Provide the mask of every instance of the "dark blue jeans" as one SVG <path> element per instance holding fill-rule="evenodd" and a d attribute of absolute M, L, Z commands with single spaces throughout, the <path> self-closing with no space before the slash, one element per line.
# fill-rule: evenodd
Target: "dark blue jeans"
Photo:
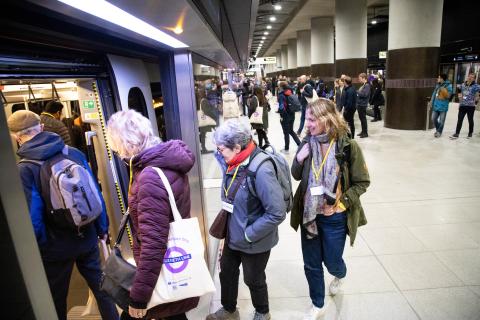
<path fill-rule="evenodd" d="M 301 227 L 301 239 L 305 273 L 309 286 L 309 291 L 312 302 L 316 307 L 320 308 L 324 306 L 325 290 L 324 276 L 322 263 L 324 263 L 329 273 L 338 278 L 344 278 L 347 272 L 346 265 L 342 257 L 346 240 L 347 228 L 347 218 L 345 213 L 336 213 L 331 216 L 317 215 L 316 221 L 319 234 L 315 239 L 307 239 L 305 229 Z"/>
<path fill-rule="evenodd" d="M 432 121 L 436 129 L 436 133 L 437 132 L 441 134 L 443 131 L 445 121 L 447 112 L 436 111 L 432 111 Z"/>
<path fill-rule="evenodd" d="M 297 131 L 298 135 L 300 135 L 304 127 L 306 111 L 307 106 L 305 105 L 306 106 L 302 106 L 301 112 L 301 116 L 299 128 Z"/>
<path fill-rule="evenodd" d="M 99 251 L 97 245 L 89 251 L 77 254 L 69 253 L 72 255 L 64 260 L 57 260 L 43 259 L 43 263 L 59 320 L 67 320 L 67 297 L 69 285 L 74 263 L 76 264 L 78 270 L 85 280 L 95 296 L 102 319 L 107 320 L 117 320 L 119 317 L 116 307 L 110 297 L 104 292 L 100 290 L 100 282 L 102 273 L 100 264 Z M 73 247 L 72 251 L 76 251 Z"/>

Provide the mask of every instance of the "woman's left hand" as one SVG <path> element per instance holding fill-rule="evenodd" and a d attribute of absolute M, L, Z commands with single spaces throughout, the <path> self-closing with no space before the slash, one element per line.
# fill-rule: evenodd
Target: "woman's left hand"
<path fill-rule="evenodd" d="M 323 212 L 325 216 L 329 216 L 333 215 L 336 211 L 336 207 L 333 205 L 329 205 L 325 204 L 323 210 Z"/>
<path fill-rule="evenodd" d="M 147 310 L 148 309 L 136 309 L 130 306 L 129 307 L 129 315 L 134 318 L 142 318 L 146 316 Z"/>

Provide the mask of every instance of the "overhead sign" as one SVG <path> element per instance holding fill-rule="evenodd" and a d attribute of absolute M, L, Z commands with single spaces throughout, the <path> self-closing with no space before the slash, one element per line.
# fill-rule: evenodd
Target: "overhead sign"
<path fill-rule="evenodd" d="M 258 59 L 257 57 L 255 61 L 250 61 L 250 64 L 277 64 L 276 57 L 259 57 Z"/>
<path fill-rule="evenodd" d="M 379 51 L 379 59 L 386 59 L 387 57 L 387 51 Z"/>

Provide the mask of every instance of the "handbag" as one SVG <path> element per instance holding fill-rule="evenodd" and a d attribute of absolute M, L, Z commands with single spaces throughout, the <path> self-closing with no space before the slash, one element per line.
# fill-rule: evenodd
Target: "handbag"
<path fill-rule="evenodd" d="M 170 227 L 167 248 L 164 258 L 162 267 L 150 300 L 147 305 L 148 310 L 158 305 L 181 300 L 188 298 L 201 296 L 215 291 L 215 287 L 204 258 L 204 248 L 197 217 L 183 219 L 179 213 L 169 181 L 161 169 L 152 167 L 160 177 L 168 194 L 173 216 L 175 221 L 170 223 Z M 127 262 L 122 256 L 119 245 L 129 218 L 128 210 L 121 222 L 119 234 L 112 253 L 108 258 L 106 262 L 101 283 L 101 289 L 111 296 L 115 303 L 119 305 L 123 310 L 128 310 L 130 292 L 136 272 L 136 267 Z"/>
<path fill-rule="evenodd" d="M 199 127 L 216 126 L 216 121 L 210 117 L 205 114 L 201 108 L 199 109 L 197 113 L 198 121 L 198 125 Z M 200 103 L 200 105 L 202 105 L 204 100 L 203 98 Z"/>
<path fill-rule="evenodd" d="M 263 124 L 263 111 L 264 113 L 263 107 L 259 107 L 261 106 L 257 107 L 253 113 L 250 117 L 250 123 L 253 124 Z"/>

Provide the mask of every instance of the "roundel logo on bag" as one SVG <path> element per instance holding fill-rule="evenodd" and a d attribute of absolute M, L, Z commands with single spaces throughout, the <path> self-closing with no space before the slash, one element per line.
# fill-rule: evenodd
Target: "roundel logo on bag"
<path fill-rule="evenodd" d="M 179 273 L 183 271 L 188 265 L 190 259 L 192 259 L 191 253 L 190 255 L 181 247 L 176 246 L 174 247 L 170 247 L 165 254 L 164 260 L 164 264 L 167 269 L 172 273 Z"/>

